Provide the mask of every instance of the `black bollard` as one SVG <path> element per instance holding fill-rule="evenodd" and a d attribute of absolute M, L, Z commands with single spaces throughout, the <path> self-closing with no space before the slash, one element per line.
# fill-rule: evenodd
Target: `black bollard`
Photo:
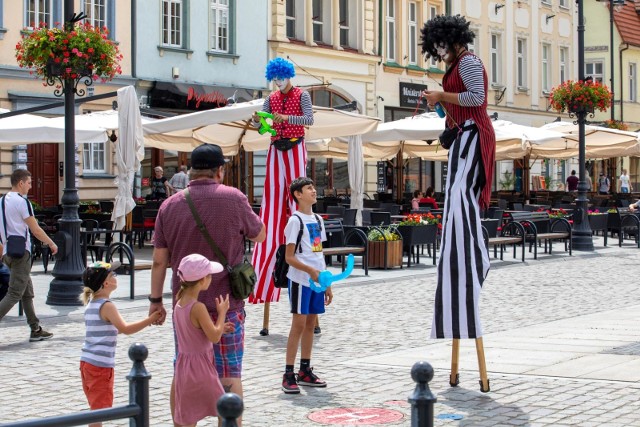
<path fill-rule="evenodd" d="M 144 362 L 148 356 L 148 350 L 144 344 L 139 343 L 135 343 L 130 346 L 128 354 L 130 358 L 134 363 L 128 376 L 126 377 L 129 382 L 129 404 L 137 404 L 140 408 L 139 414 L 130 419 L 130 426 L 143 427 L 147 427 L 150 425 L 149 420 L 149 381 L 151 376 L 146 369 Z"/>
<path fill-rule="evenodd" d="M 242 415 L 244 408 L 242 399 L 237 395 L 233 393 L 226 393 L 218 399 L 217 406 L 218 414 L 222 419 L 222 427 L 237 427 L 237 419 Z"/>
<path fill-rule="evenodd" d="M 415 390 L 409 397 L 408 402 L 412 405 L 411 414 L 411 427 L 434 427 L 434 405 L 437 400 L 436 396 L 430 391 L 428 383 L 433 379 L 434 371 L 431 365 L 427 362 L 421 361 L 414 364 L 411 370 L 412 379 L 417 383 Z"/>

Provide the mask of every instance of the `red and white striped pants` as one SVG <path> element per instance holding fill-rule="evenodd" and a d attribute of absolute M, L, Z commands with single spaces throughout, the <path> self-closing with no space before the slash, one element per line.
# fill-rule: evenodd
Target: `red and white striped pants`
<path fill-rule="evenodd" d="M 277 248 L 284 242 L 284 230 L 289 216 L 296 210 L 296 206 L 289 192 L 289 186 L 294 179 L 306 176 L 306 147 L 304 141 L 287 151 L 279 151 L 272 145 L 269 149 L 266 165 L 266 176 L 261 206 L 260 217 L 266 228 L 266 240 L 255 245 L 252 261 L 257 277 L 257 282 L 253 293 L 249 298 L 250 303 L 259 303 L 279 301 L 280 289 L 274 287 L 272 275 Z"/>

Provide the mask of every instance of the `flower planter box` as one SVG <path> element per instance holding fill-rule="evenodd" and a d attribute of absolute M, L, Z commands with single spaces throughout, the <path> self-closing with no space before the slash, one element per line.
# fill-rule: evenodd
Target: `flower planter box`
<path fill-rule="evenodd" d="M 608 219 L 609 216 L 608 213 L 602 213 L 604 214 L 588 215 L 588 219 L 590 227 L 593 233 L 599 231 L 603 231 L 604 241 L 604 246 L 607 246 Z"/>
<path fill-rule="evenodd" d="M 368 262 L 370 268 L 389 268 L 402 266 L 403 252 L 403 240 L 397 240 L 395 241 L 368 241 Z M 385 245 L 387 250 L 387 254 L 386 265 L 385 263 Z"/>

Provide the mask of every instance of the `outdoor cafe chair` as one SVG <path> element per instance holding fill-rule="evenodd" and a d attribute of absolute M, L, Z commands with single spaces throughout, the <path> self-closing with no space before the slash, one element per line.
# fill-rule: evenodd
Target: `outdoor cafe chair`
<path fill-rule="evenodd" d="M 345 214 L 345 210 L 344 206 L 327 206 L 326 211 L 326 213 L 339 215 L 340 218 L 343 218 Z"/>
<path fill-rule="evenodd" d="M 343 217 L 343 225 L 346 226 L 355 226 L 355 224 L 357 209 L 345 209 L 345 211 Z"/>
<path fill-rule="evenodd" d="M 370 222 L 371 220 L 371 225 L 377 226 L 382 225 L 390 225 L 391 223 L 391 213 L 389 212 L 381 212 L 377 211 L 375 212 L 371 212 L 371 217 Z"/>

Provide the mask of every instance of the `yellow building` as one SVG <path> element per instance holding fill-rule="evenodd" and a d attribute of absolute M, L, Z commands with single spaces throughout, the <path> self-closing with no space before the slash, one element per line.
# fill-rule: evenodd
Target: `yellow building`
<path fill-rule="evenodd" d="M 23 35 L 43 21 L 49 26 L 54 26 L 63 20 L 63 0 L 28 1 L 18 0 L 0 1 L 0 100 L 0 108 L 18 110 L 63 101 L 53 95 L 54 87 L 44 86 L 42 81 L 18 66 L 15 56 L 15 47 Z M 9 176 L 17 166 L 26 167 L 32 172 L 34 185 L 30 194 L 31 200 L 49 206 L 58 205 L 63 189 L 63 179 L 60 172 L 64 156 L 64 144 L 48 144 L 44 143 L 0 149 L 0 193 L 10 189 Z M 93 25 L 106 26 L 110 32 L 110 37 L 118 43 L 119 50 L 124 56 L 122 76 L 109 83 L 96 83 L 87 91 L 87 95 L 97 95 L 115 91 L 120 87 L 132 84 L 131 73 L 131 8 L 126 2 L 87 0 L 75 0 L 75 12 L 85 12 L 88 17 L 86 21 Z M 115 170 L 114 144 L 101 142 L 77 148 L 77 186 L 81 200 L 113 198 L 117 192 L 113 182 Z M 76 113 L 111 109 L 112 98 L 76 106 Z M 63 106 L 42 112 L 46 115 L 63 115 Z"/>

